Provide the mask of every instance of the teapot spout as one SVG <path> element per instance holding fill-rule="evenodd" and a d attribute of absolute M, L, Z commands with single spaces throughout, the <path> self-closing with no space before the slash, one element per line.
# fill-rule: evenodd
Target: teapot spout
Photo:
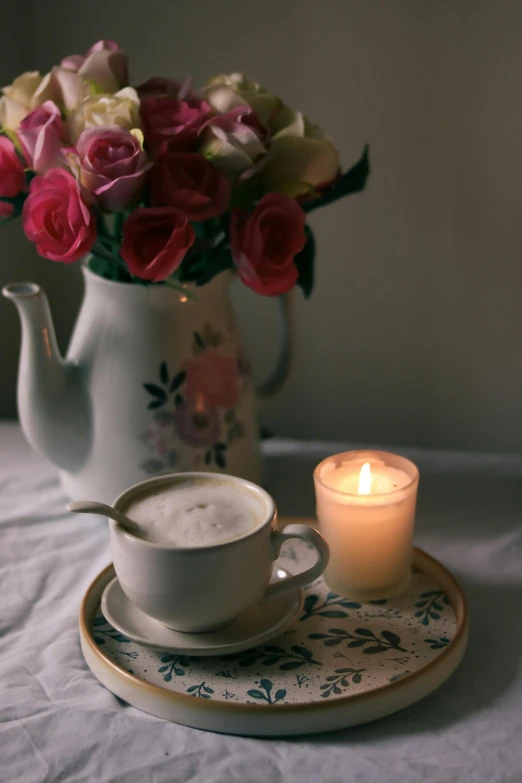
<path fill-rule="evenodd" d="M 19 366 L 17 399 L 20 420 L 24 434 L 33 447 L 59 467 L 73 473 L 82 466 L 88 453 L 89 414 L 90 406 L 78 366 L 70 362 L 65 362 L 59 352 L 47 297 L 37 284 L 28 282 L 8 284 L 2 290 L 3 296 L 11 300 L 18 310 L 22 329 L 22 340 Z"/>

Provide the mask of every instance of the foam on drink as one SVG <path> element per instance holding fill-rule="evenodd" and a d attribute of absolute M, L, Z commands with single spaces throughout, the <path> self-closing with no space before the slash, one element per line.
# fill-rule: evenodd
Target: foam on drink
<path fill-rule="evenodd" d="M 129 501 L 124 511 L 137 526 L 136 535 L 154 543 L 183 547 L 201 547 L 219 544 L 241 537 L 251 532 L 263 522 L 267 511 L 265 501 L 254 491 L 231 482 L 206 479 L 177 480 L 169 486 L 159 488 Z"/>

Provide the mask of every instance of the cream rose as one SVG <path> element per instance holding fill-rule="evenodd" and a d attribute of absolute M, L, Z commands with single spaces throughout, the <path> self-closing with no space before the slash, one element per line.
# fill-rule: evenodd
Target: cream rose
<path fill-rule="evenodd" d="M 85 129 L 100 126 L 116 125 L 129 130 L 139 127 L 139 98 L 136 91 L 130 87 L 126 87 L 113 95 L 107 94 L 91 95 L 84 99 L 70 115 L 67 122 L 72 143 L 74 144 L 80 135 Z"/>
<path fill-rule="evenodd" d="M 293 112 L 285 107 L 274 119 L 274 131 L 266 164 L 262 170 L 261 175 L 265 186 L 271 190 L 282 192 L 294 197 L 304 194 L 315 187 L 332 180 L 337 176 L 339 169 L 339 153 L 329 138 L 320 127 L 312 124 L 299 112 Z"/>
<path fill-rule="evenodd" d="M 16 130 L 23 119 L 37 106 L 44 102 L 48 97 L 39 91 L 43 78 L 38 71 L 23 73 L 13 81 L 12 85 L 2 88 L 3 95 L 0 101 L 0 126 L 7 129 Z"/>
<path fill-rule="evenodd" d="M 202 95 L 215 111 L 221 114 L 241 106 L 249 106 L 254 110 L 264 126 L 271 129 L 271 120 L 284 105 L 280 98 L 267 92 L 260 84 L 251 80 L 245 75 L 241 73 L 233 73 L 228 75 L 220 75 L 211 79 L 206 87 L 202 89 Z"/>
<path fill-rule="evenodd" d="M 92 92 L 91 86 L 85 82 L 80 75 L 62 67 L 55 67 L 49 73 L 42 77 L 39 72 L 27 72 L 16 78 L 11 85 L 3 89 L 3 96 L 0 100 L 0 126 L 7 129 L 16 130 L 23 119 L 33 110 L 47 101 L 51 100 L 59 107 L 67 112 L 73 110 L 84 97 Z"/>

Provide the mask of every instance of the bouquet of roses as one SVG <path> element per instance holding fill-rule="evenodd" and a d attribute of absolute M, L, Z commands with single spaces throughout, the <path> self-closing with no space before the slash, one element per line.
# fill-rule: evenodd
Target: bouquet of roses
<path fill-rule="evenodd" d="M 43 77 L 37 72 L 25 72 L 4 89 L 0 102 L 0 222 L 22 214 L 25 233 L 42 257 L 70 264 L 91 253 L 94 271 L 113 280 L 165 284 L 185 290 L 188 282 L 201 286 L 226 269 L 234 268 L 245 285 L 264 295 L 280 295 L 298 284 L 308 296 L 313 286 L 314 238 L 305 218 L 310 211 L 363 188 L 369 172 L 367 149 L 355 166 L 342 175 L 337 148 L 319 127 L 241 73 L 215 77 L 197 94 L 189 83 L 156 77 L 135 88 L 129 86 L 127 58 L 114 41 L 99 41 L 84 55 L 70 55 Z"/>

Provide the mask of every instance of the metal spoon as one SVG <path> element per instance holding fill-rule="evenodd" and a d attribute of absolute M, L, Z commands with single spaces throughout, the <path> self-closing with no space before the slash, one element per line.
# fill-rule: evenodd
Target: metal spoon
<path fill-rule="evenodd" d="M 79 513 L 92 513 L 101 515 L 109 518 L 115 521 L 127 532 L 134 534 L 137 528 L 135 523 L 120 511 L 109 505 L 93 501 L 77 501 L 69 503 L 66 507 L 68 511 Z"/>

